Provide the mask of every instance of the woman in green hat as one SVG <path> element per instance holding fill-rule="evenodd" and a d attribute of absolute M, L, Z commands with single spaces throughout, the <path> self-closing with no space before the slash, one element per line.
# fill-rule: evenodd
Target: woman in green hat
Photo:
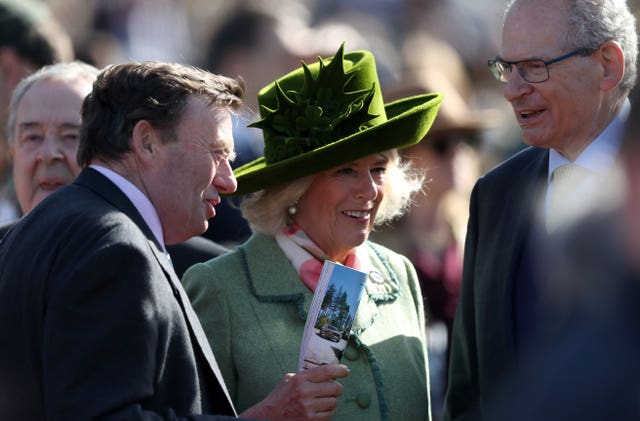
<path fill-rule="evenodd" d="M 430 420 L 428 371 L 423 303 L 414 268 L 407 258 L 366 240 L 373 228 L 403 214 L 411 202 L 411 194 L 420 190 L 424 176 L 399 159 L 398 149 L 420 142 L 430 127 L 443 98 L 438 94 L 419 95 L 384 104 L 372 54 L 366 50 L 344 53 L 342 45 L 334 57 L 297 69 L 262 89 L 259 94 L 261 120 L 251 126 L 262 129 L 265 142 L 264 156 L 235 170 L 239 194 L 253 193 L 242 202 L 242 212 L 254 231 L 252 238 L 232 252 L 189 269 L 182 280 L 209 339 L 236 407 L 241 412 L 263 399 L 282 378 L 282 372 L 296 372 L 305 322 L 324 259 L 328 259 L 370 273 L 342 359 L 351 371 L 349 377 L 340 380 L 344 391 L 337 401 L 334 418 L 354 420 Z"/>

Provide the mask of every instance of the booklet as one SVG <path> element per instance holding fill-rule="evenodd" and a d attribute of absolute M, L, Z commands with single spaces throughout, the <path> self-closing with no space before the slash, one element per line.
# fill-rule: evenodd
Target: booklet
<path fill-rule="evenodd" d="M 298 371 L 325 364 L 338 364 L 346 347 L 348 338 L 368 275 L 364 272 L 325 259 L 305 325 L 299 358 Z"/>

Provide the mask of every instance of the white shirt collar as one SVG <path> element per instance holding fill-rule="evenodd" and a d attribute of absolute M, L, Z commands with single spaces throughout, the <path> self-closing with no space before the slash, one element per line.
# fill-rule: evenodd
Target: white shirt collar
<path fill-rule="evenodd" d="M 597 189 L 600 182 L 616 178 L 616 160 L 621 146 L 625 123 L 631 109 L 631 103 L 626 99 L 620 111 L 607 127 L 577 158 L 574 163 L 590 171 L 599 177 L 587 177 L 580 180 L 576 187 L 580 187 L 584 192 L 588 189 Z M 551 198 L 551 190 L 553 189 L 552 178 L 553 171 L 560 166 L 572 162 L 553 149 L 549 149 L 549 171 L 547 175 L 547 193 L 545 197 L 545 211 L 548 211 Z M 611 192 L 611 200 L 616 197 L 614 185 L 608 185 Z"/>
<path fill-rule="evenodd" d="M 128 180 L 112 170 L 99 165 L 92 164 L 90 167 L 101 173 L 117 186 L 127 197 L 133 204 L 151 230 L 159 244 L 165 249 L 162 225 L 159 217 L 155 208 L 147 196 Z"/>
<path fill-rule="evenodd" d="M 606 128 L 577 158 L 574 163 L 583 167 L 597 174 L 606 176 L 614 166 L 621 144 L 624 126 L 630 111 L 631 106 L 629 99 L 626 99 L 619 112 L 613 120 Z M 550 149 L 549 156 L 548 183 L 551 183 L 551 177 L 554 170 L 558 167 L 572 162 L 553 149 Z"/>
<path fill-rule="evenodd" d="M 606 176 L 613 167 L 619 151 L 625 124 L 631 108 L 631 104 L 627 98 L 618 113 L 613 120 L 607 127 L 577 158 L 574 163 L 595 173 Z M 547 176 L 548 183 L 551 183 L 551 175 L 555 169 L 562 165 L 572 163 L 568 159 L 561 155 L 554 149 L 549 149 L 549 172 Z"/>

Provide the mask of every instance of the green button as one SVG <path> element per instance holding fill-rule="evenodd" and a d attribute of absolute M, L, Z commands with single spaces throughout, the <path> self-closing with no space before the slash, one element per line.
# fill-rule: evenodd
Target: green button
<path fill-rule="evenodd" d="M 344 355 L 347 360 L 354 361 L 358 359 L 359 355 L 359 354 L 358 350 L 354 347 L 350 345 L 348 345 L 344 351 Z"/>
<path fill-rule="evenodd" d="M 367 408 L 369 407 L 371 403 L 371 399 L 368 393 L 359 393 L 356 397 L 356 402 L 358 406 L 359 407 L 363 409 Z"/>

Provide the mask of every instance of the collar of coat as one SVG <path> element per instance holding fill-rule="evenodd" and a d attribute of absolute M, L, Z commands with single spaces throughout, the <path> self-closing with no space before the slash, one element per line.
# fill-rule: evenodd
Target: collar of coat
<path fill-rule="evenodd" d="M 243 254 L 252 291 L 257 300 L 264 302 L 291 302 L 297 304 L 298 314 L 302 321 L 306 319 L 314 294 L 301 281 L 295 270 L 277 244 L 274 238 L 266 235 L 254 234 L 245 244 L 239 247 L 239 251 Z M 381 248 L 370 242 L 366 242 L 370 266 L 377 273 L 369 276 L 356 316 L 353 328 L 354 334 L 363 331 L 375 321 L 378 311 L 377 307 L 379 303 L 393 301 L 402 293 L 395 271 L 391 267 Z"/>

